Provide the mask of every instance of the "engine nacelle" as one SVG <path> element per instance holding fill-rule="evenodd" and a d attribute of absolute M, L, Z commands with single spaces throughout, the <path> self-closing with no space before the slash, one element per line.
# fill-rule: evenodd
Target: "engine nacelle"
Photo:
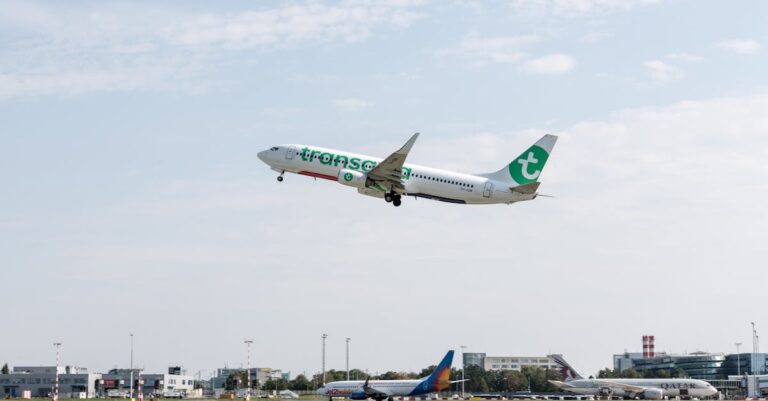
<path fill-rule="evenodd" d="M 369 180 L 366 174 L 358 171 L 345 169 L 341 169 L 338 175 L 337 180 L 341 184 L 358 188 L 364 188 L 369 186 L 368 182 Z"/>
<path fill-rule="evenodd" d="M 644 399 L 655 400 L 662 400 L 663 398 L 663 391 L 662 389 L 650 388 L 652 389 L 647 389 L 643 391 L 643 395 L 642 393 Z"/>
<path fill-rule="evenodd" d="M 612 396 L 613 394 L 613 389 L 609 387 L 600 387 L 598 390 L 598 395 L 601 396 L 607 397 L 608 396 Z"/>
<path fill-rule="evenodd" d="M 358 390 L 353 392 L 348 397 L 352 400 L 365 400 L 368 398 L 364 390 Z"/>

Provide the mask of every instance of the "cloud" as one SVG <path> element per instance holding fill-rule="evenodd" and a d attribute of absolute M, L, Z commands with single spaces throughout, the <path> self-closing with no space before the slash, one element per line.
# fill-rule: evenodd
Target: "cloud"
<path fill-rule="evenodd" d="M 756 54 L 760 50 L 761 46 L 759 42 L 749 39 L 751 40 L 729 40 L 717 42 L 715 45 L 719 48 L 725 49 L 740 54 L 749 55 Z"/>
<path fill-rule="evenodd" d="M 687 53 L 672 53 L 667 56 L 669 59 L 687 62 L 691 62 L 691 63 L 704 61 L 704 57 Z"/>
<path fill-rule="evenodd" d="M 10 1 L 0 8 L 0 22 L 11 29 L 4 46 L 0 48 L 0 98 L 58 94 L 68 95 L 92 92 L 179 90 L 197 92 L 206 88 L 198 79 L 206 69 L 221 62 L 223 53 L 258 48 L 278 48 L 328 42 L 360 42 L 371 36 L 376 29 L 406 27 L 420 16 L 416 11 L 422 2 L 404 0 L 392 2 L 372 0 L 368 1 L 349 1 L 330 6 L 308 1 L 263 9 L 248 9 L 235 12 L 189 12 L 159 7 L 98 3 L 90 7 L 72 8 Z"/>
<path fill-rule="evenodd" d="M 484 37 L 475 33 L 471 33 L 464 36 L 458 46 L 452 49 L 445 49 L 438 51 L 438 54 L 449 56 L 458 56 L 469 60 L 473 66 L 480 66 L 498 63 L 515 63 L 526 57 L 525 53 L 521 49 L 523 46 L 539 42 L 543 39 L 535 35 L 505 36 Z"/>
<path fill-rule="evenodd" d="M 682 78 L 683 76 L 682 72 L 677 67 L 667 64 L 660 60 L 651 60 L 643 63 L 648 73 L 655 82 L 662 83 L 674 81 Z"/>
<path fill-rule="evenodd" d="M 333 102 L 334 107 L 341 110 L 350 111 L 359 111 L 371 107 L 372 103 L 363 99 L 355 98 L 344 98 L 342 99 L 335 99 Z"/>
<path fill-rule="evenodd" d="M 378 26 L 407 26 L 418 18 L 418 14 L 409 9 L 415 4 L 411 2 L 367 2 L 365 3 L 350 3 L 340 6 L 327 6 L 315 3 L 288 5 L 278 8 L 261 11 L 247 11 L 230 14 L 203 14 L 188 18 L 182 23 L 165 30 L 166 38 L 172 43 L 187 46 L 220 46 L 237 49 L 268 45 L 287 45 L 305 42 L 319 42 L 340 40 L 350 42 L 359 42 L 370 36 L 372 29 Z"/>
<path fill-rule="evenodd" d="M 554 54 L 536 58 L 525 63 L 525 70 L 530 73 L 537 74 L 549 74 L 547 75 L 562 74 L 568 72 L 574 68 L 576 63 L 572 57 L 562 54 Z"/>
<path fill-rule="evenodd" d="M 603 15 L 615 11 L 626 11 L 641 6 L 658 3 L 660 0 L 512 0 L 512 6 L 517 12 L 524 13 L 542 15 L 549 15 L 557 17 L 591 17 Z"/>

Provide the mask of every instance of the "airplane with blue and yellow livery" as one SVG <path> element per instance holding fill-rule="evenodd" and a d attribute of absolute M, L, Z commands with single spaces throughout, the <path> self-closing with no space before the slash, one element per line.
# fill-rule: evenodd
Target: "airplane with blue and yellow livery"
<path fill-rule="evenodd" d="M 441 391 L 446 389 L 453 383 L 462 381 L 450 381 L 450 375 L 454 351 L 450 350 L 429 376 L 415 380 L 374 380 L 336 381 L 325 384 L 317 391 L 321 396 L 328 397 L 330 401 L 335 397 L 345 397 L 354 400 L 365 400 L 370 398 L 379 401 L 385 400 L 392 401 L 393 397 L 418 396 Z"/>
<path fill-rule="evenodd" d="M 545 135 L 514 160 L 495 172 L 482 174 L 467 174 L 404 163 L 419 134 L 415 133 L 401 148 L 384 159 L 331 149 L 294 144 L 274 146 L 258 153 L 258 158 L 280 174 L 277 179 L 281 183 L 285 172 L 335 181 L 343 185 L 356 188 L 359 193 L 383 199 L 395 206 L 400 206 L 403 196 L 419 197 L 458 204 L 510 204 L 534 199 L 538 196 L 539 178 L 557 139 L 555 135 Z"/>

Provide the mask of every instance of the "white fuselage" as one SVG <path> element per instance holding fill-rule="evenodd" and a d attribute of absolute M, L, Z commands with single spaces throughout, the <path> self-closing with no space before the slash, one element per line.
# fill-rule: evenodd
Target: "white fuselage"
<path fill-rule="evenodd" d="M 651 389 L 655 389 L 664 397 L 676 397 L 680 396 L 701 397 L 711 396 L 719 392 L 712 385 L 703 380 L 689 379 L 600 379 L 596 380 L 590 379 L 577 379 L 572 381 L 554 383 L 559 387 L 567 391 L 579 394 L 588 395 L 605 395 L 606 391 L 610 390 L 613 395 L 618 397 L 627 396 L 631 397 L 638 395 L 638 393 L 624 390 L 617 386 L 610 386 L 614 383 Z"/>
<path fill-rule="evenodd" d="M 536 194 L 523 194 L 512 191 L 509 183 L 499 182 L 483 176 L 459 173 L 406 163 L 403 167 L 402 181 L 405 189 L 402 195 L 422 197 L 453 203 L 478 204 L 510 203 L 534 199 Z M 258 157 L 277 172 L 288 172 L 336 181 L 339 181 L 339 174 L 342 169 L 353 170 L 366 174 L 383 159 L 379 158 L 326 148 L 294 144 L 277 146 L 259 153 Z M 373 187 L 358 190 L 365 195 L 383 197 L 386 189 Z"/>
<path fill-rule="evenodd" d="M 374 388 L 378 391 L 385 393 L 390 396 L 403 396 L 412 395 L 418 386 L 423 380 L 371 380 L 368 385 Z M 363 390 L 364 381 L 336 381 L 324 385 L 317 391 L 320 395 L 328 397 L 349 397 L 353 392 L 358 392 Z"/>

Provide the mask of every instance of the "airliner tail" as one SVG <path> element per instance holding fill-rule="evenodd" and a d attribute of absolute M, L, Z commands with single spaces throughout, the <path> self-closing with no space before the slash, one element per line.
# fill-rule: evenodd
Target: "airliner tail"
<path fill-rule="evenodd" d="M 555 355 L 549 355 L 549 357 L 553 359 L 558 366 L 558 370 L 560 374 L 562 382 L 567 382 L 573 380 L 580 379 L 584 378 L 576 372 L 574 368 L 569 365 L 561 355 Z"/>
<path fill-rule="evenodd" d="M 416 388 L 425 388 L 429 389 L 428 391 L 438 392 L 446 389 L 451 385 L 450 377 L 452 362 L 454 354 L 454 350 L 449 350 L 442 360 L 431 374 L 423 380 L 421 384 Z"/>
<path fill-rule="evenodd" d="M 496 181 L 507 182 L 513 187 L 521 186 L 538 181 L 539 177 L 558 138 L 556 135 L 546 134 L 529 148 L 506 166 L 494 173 L 480 175 Z"/>

